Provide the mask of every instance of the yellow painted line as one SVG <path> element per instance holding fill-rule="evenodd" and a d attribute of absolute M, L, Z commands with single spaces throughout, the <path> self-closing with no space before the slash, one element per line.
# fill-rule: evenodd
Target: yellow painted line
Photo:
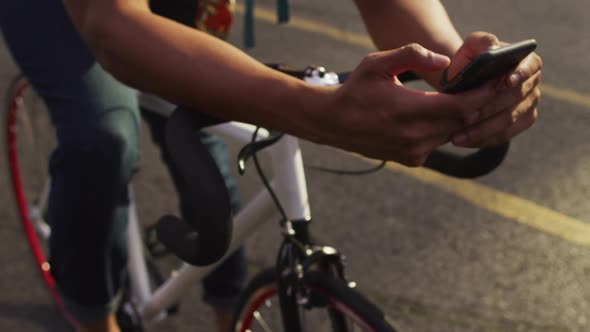
<path fill-rule="evenodd" d="M 376 50 L 369 37 L 364 34 L 349 32 L 318 22 L 304 18 L 292 17 L 286 27 L 302 31 L 326 36 L 332 39 L 370 50 Z M 552 98 L 587 108 L 590 108 L 590 94 L 559 87 L 550 84 L 544 83 L 540 85 L 543 94 Z M 268 9 L 257 7 L 254 12 L 254 15 L 257 20 L 269 23 L 276 23 L 277 19 L 276 12 Z M 244 6 L 238 3 L 236 7 L 236 13 L 244 14 Z"/>
<path fill-rule="evenodd" d="M 371 40 L 365 35 L 357 33 L 344 31 L 340 29 L 330 26 L 320 22 L 292 16 L 289 22 L 285 26 L 289 28 L 311 33 L 316 34 L 323 35 L 332 39 L 350 44 L 352 45 L 374 50 L 375 48 Z M 258 20 L 267 23 L 277 23 L 277 15 L 275 11 L 270 10 L 258 7 L 256 7 L 254 11 L 254 17 Z M 237 13 L 242 14 L 246 11 L 242 4 L 237 4 L 236 9 Z"/>
<path fill-rule="evenodd" d="M 545 83 L 541 83 L 540 90 L 541 88 L 542 93 L 555 99 L 566 101 L 570 103 L 590 108 L 590 94 L 583 93 L 574 91 L 570 89 L 562 88 L 552 85 Z"/>
<path fill-rule="evenodd" d="M 421 182 L 429 184 L 454 195 L 476 206 L 506 218 L 523 224 L 580 245 L 590 246 L 590 225 L 583 222 L 530 201 L 508 193 L 502 192 L 482 184 L 472 181 L 452 178 L 431 170 L 423 168 L 409 168 L 393 163 L 387 163 L 387 169 L 415 178 Z"/>
<path fill-rule="evenodd" d="M 290 21 L 284 26 L 290 28 L 315 34 L 323 35 L 332 39 L 369 49 L 375 49 L 375 48 L 371 40 L 365 35 L 352 32 L 347 32 L 337 28 L 315 21 L 297 17 L 291 17 Z M 267 23 L 277 23 L 277 15 L 275 11 L 257 7 L 254 12 L 254 17 L 258 20 Z M 243 14 L 245 10 L 243 4 L 237 4 L 236 9 L 237 13 Z"/>

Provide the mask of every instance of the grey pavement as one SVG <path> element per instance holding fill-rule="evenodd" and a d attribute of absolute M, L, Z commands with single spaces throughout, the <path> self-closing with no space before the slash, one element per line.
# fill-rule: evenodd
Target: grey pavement
<path fill-rule="evenodd" d="M 477 207 L 432 185 L 400 173 L 385 170 L 362 177 L 346 177 L 306 171 L 313 219 L 313 231 L 328 244 L 338 247 L 348 258 L 348 274 L 365 294 L 393 318 L 400 331 L 451 332 L 483 331 L 580 332 L 590 331 L 590 249 L 518 223 Z M 521 197 L 586 223 L 590 221 L 590 178 L 587 174 L 590 157 L 590 106 L 545 96 L 539 107 L 539 121 L 530 131 L 514 140 L 507 161 L 494 173 L 477 180 L 480 184 Z M 589 96 L 590 58 L 589 2 L 582 0 L 542 1 L 517 1 L 449 0 L 444 2 L 459 31 L 463 34 L 476 30 L 492 31 L 507 42 L 536 37 L 544 62 L 544 82 Z M 57 314 L 35 271 L 11 201 L 4 157 L 0 159 L 0 261 L 3 273 L 0 283 L 0 331 L 68 331 L 67 326 Z M 256 26 L 257 47 L 247 52 L 263 61 L 281 62 L 295 66 L 320 64 L 334 70 L 352 69 L 368 50 L 320 35 L 257 21 Z M 153 222 L 163 213 L 177 210 L 170 182 L 159 160 L 158 153 L 144 134 L 142 169 L 135 182 L 143 223 Z M 300 0 L 293 3 L 293 14 L 352 32 L 363 33 L 364 29 L 352 2 Z M 213 331 L 210 310 L 200 302 L 201 291 L 198 283 L 183 296 L 180 314 L 150 328 L 154 331 Z M 279 229 L 271 221 L 246 243 L 253 271 L 274 262 L 273 249 L 279 244 Z M 337 150 L 302 141 L 303 156 L 307 164 L 353 168 L 367 167 L 367 163 Z M 4 47 L 0 45 L 0 91 L 4 90 L 16 70 Z M 251 174 L 239 182 L 247 198 L 258 180 Z M 241 19 L 237 19 L 231 41 L 241 46 Z M 256 4 L 274 9 L 274 1 L 260 0 Z M 170 266 L 170 259 L 161 265 Z"/>

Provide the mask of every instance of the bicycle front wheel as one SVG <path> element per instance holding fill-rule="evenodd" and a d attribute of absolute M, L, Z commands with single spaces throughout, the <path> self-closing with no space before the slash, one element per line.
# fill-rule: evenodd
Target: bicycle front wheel
<path fill-rule="evenodd" d="M 308 293 L 305 299 L 299 299 L 298 314 L 303 332 L 327 332 L 331 331 L 344 332 L 395 332 L 396 330 L 390 325 L 382 312 L 354 289 L 350 287 L 343 281 L 321 272 L 311 271 L 306 273 L 302 282 Z M 249 284 L 239 301 L 233 326 L 233 332 L 267 332 L 284 331 L 279 302 L 277 276 L 275 270 L 265 270 L 257 275 Z"/>

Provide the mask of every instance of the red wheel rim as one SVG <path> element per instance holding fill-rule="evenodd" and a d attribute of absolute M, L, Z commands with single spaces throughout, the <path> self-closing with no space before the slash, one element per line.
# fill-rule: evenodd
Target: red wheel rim
<path fill-rule="evenodd" d="M 23 96 L 29 86 L 28 82 L 24 79 L 20 79 L 17 83 L 13 92 L 9 100 L 9 107 L 7 117 L 7 146 L 8 158 L 13 190 L 21 223 L 31 250 L 33 256 L 44 281 L 54 301 L 62 314 L 71 324 L 75 325 L 75 321 L 64 308 L 63 301 L 57 290 L 55 280 L 51 274 L 50 265 L 39 242 L 33 223 L 30 217 L 28 203 L 23 184 L 19 161 L 17 141 L 17 130 L 18 132 L 17 114 L 22 103 Z"/>
<path fill-rule="evenodd" d="M 254 314 L 266 300 L 278 294 L 278 289 L 270 289 L 257 296 L 254 301 L 251 302 L 241 324 L 239 332 L 248 332 L 252 327 L 253 320 Z M 326 293 L 321 290 L 312 287 L 316 292 L 321 293 L 325 296 L 331 299 L 334 308 L 340 312 L 354 317 L 356 321 L 362 325 L 366 330 L 371 331 L 375 331 L 372 327 L 358 315 L 352 309 L 335 298 Z"/>

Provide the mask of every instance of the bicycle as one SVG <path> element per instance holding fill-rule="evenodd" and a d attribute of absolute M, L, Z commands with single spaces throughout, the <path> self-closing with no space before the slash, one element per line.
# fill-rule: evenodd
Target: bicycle
<path fill-rule="evenodd" d="M 355 282 L 347 281 L 342 256 L 338 250 L 314 241 L 309 228 L 310 214 L 303 164 L 297 138 L 243 123 L 226 123 L 202 114 L 185 111 L 155 96 L 138 93 L 142 109 L 168 116 L 167 143 L 176 166 L 187 176 L 184 190 L 210 208 L 205 213 L 191 205 L 182 211 L 186 222 L 172 216 L 163 216 L 156 228 L 158 238 L 168 249 L 190 264 L 183 264 L 173 276 L 164 280 L 146 256 L 145 247 L 155 250 L 154 243 L 146 243 L 148 233 L 142 232 L 133 200 L 130 207 L 129 226 L 129 291 L 122 311 L 130 331 L 142 331 L 144 325 L 173 313 L 175 305 L 186 287 L 209 272 L 226 256 L 234 250 L 265 221 L 271 219 L 278 209 L 283 239 L 277 257 L 276 266 L 258 273 L 250 282 L 239 300 L 232 330 L 241 332 L 252 331 L 396 331 L 387 316 L 355 289 Z M 52 129 L 46 112 L 26 107 L 36 99 L 23 76 L 14 80 L 9 91 L 7 121 L 7 143 L 13 190 L 24 230 L 44 281 L 64 317 L 73 322 L 64 309 L 53 279 L 43 243 L 50 235 L 50 228 L 42 219 L 48 196 L 49 180 L 44 168 L 47 156 L 33 153 L 36 162 L 22 158 L 25 151 L 36 151 L 36 145 L 51 145 L 50 138 L 35 142 L 34 135 L 40 132 L 47 134 Z M 245 143 L 237 158 L 241 173 L 249 159 L 253 160 L 264 186 L 234 219 L 230 214 L 226 190 L 214 163 L 204 148 L 198 144 L 198 131 L 205 127 Z M 471 178 L 487 174 L 501 163 L 508 149 L 506 144 L 498 147 L 483 149 L 469 155 L 456 155 L 443 150 L 434 151 L 424 166 L 453 176 Z M 328 85 L 339 84 L 347 75 L 327 72 L 321 67 L 309 67 L 302 71 L 272 64 L 275 69 L 315 84 Z M 258 162 L 256 152 L 266 149 L 272 161 L 273 180 L 267 179 Z M 36 188 L 23 181 L 23 167 L 42 167 L 37 178 L 27 175 L 27 179 L 41 183 Z M 156 289 L 150 288 L 155 278 Z"/>

